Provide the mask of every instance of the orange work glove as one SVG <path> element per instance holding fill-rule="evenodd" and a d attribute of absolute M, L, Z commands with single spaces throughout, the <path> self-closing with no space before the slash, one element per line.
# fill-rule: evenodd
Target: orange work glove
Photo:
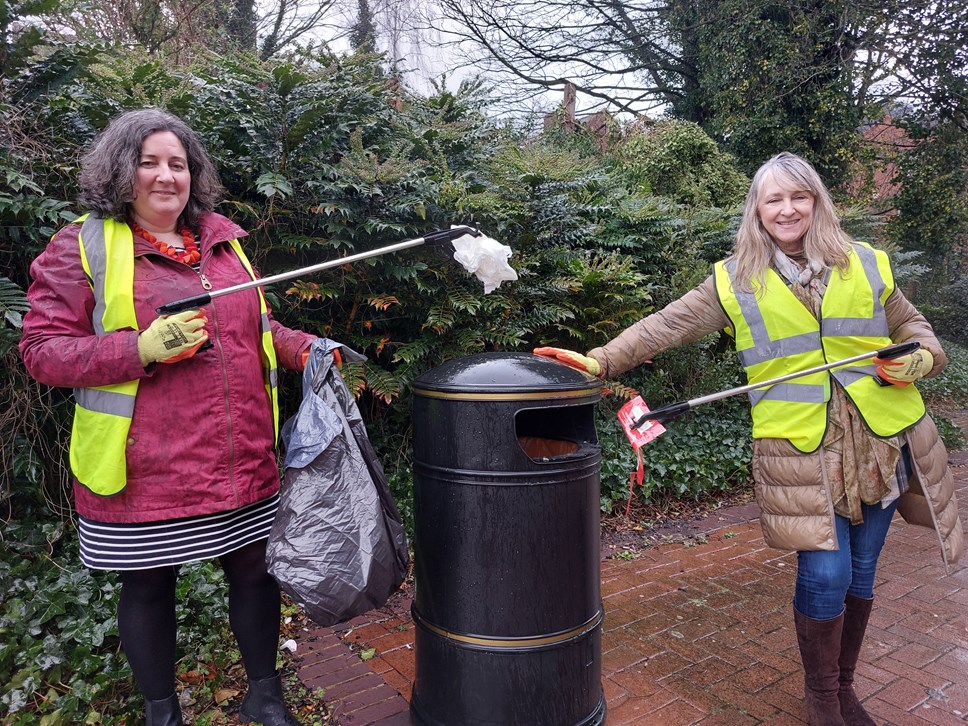
<path fill-rule="evenodd" d="M 204 327 L 207 322 L 207 318 L 202 310 L 188 310 L 177 314 L 161 316 L 155 319 L 150 326 L 139 334 L 137 343 L 139 356 L 144 366 L 154 362 L 173 363 L 189 358 L 209 339 Z"/>
<path fill-rule="evenodd" d="M 890 359 L 882 359 L 875 356 L 873 360 L 878 376 L 892 384 L 904 387 L 921 378 L 933 369 L 933 356 L 928 350 L 921 348 L 909 354 Z"/>
<path fill-rule="evenodd" d="M 603 372 L 599 363 L 596 359 L 569 350 L 552 347 L 540 347 L 533 350 L 534 354 L 566 365 L 594 376 L 598 376 Z"/>
<path fill-rule="evenodd" d="M 341 370 L 342 366 L 342 359 L 338 347 L 333 350 L 334 363 L 338 370 Z M 300 370 L 304 370 L 308 361 L 310 354 L 310 348 L 308 348 L 301 354 L 301 365 Z"/>

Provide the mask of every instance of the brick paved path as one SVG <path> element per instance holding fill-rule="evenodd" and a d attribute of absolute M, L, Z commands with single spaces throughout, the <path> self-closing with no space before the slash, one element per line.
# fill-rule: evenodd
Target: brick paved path
<path fill-rule="evenodd" d="M 747 724 L 804 725 L 800 661 L 791 619 L 796 556 L 767 548 L 750 510 L 724 510 L 705 522 L 706 535 L 683 544 L 668 544 L 646 549 L 634 561 L 602 561 L 602 591 L 606 616 L 603 631 L 602 681 L 608 708 L 607 726 L 626 724 L 737 726 Z M 934 532 L 904 524 L 896 517 L 881 558 L 873 612 L 857 673 L 857 691 L 877 723 L 898 726 L 968 722 L 968 568 L 963 564 L 945 576 Z M 387 607 L 334 629 L 317 628 L 302 637 L 297 650 L 298 674 L 308 688 L 324 687 L 326 700 L 341 725 L 356 726 L 409 724 L 408 703 L 414 670 L 413 633 L 407 597 L 397 595 Z M 968 521 L 968 454 L 952 454 L 963 523 Z M 374 648 L 376 655 L 364 662 L 355 652 Z"/>

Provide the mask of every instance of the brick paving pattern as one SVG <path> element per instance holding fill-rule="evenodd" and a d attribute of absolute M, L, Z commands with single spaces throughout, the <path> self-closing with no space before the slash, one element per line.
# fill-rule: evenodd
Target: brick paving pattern
<path fill-rule="evenodd" d="M 792 596 L 797 557 L 765 547 L 753 507 L 720 511 L 695 529 L 706 533 L 684 543 L 665 544 L 645 549 L 632 561 L 603 560 L 601 570 L 605 616 L 602 651 L 602 681 L 608 709 L 607 726 L 629 724 L 735 726 L 748 724 L 801 725 L 807 721 L 802 698 L 803 679 L 792 619 Z M 945 574 L 935 533 L 905 524 L 897 517 L 881 557 L 873 613 L 856 674 L 856 690 L 876 722 L 896 726 L 964 724 L 968 719 L 968 569 L 962 564 Z M 407 597 L 398 594 L 387 607 L 335 628 L 316 628 L 306 633 L 297 649 L 298 676 L 309 689 L 321 687 L 337 722 L 346 726 L 392 726 L 409 723 L 408 705 L 414 672 L 413 630 Z M 951 455 L 963 521 L 968 510 L 968 453 Z M 374 654 L 364 662 L 358 653 L 371 649 Z"/>

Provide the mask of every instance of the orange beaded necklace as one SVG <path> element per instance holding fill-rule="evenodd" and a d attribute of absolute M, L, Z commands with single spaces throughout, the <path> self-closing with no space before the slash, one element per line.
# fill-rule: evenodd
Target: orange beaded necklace
<path fill-rule="evenodd" d="M 179 231 L 186 249 L 180 250 L 158 239 L 152 234 L 135 222 L 130 222 L 132 231 L 150 243 L 166 256 L 189 265 L 199 262 L 201 255 L 193 233 L 186 227 Z"/>

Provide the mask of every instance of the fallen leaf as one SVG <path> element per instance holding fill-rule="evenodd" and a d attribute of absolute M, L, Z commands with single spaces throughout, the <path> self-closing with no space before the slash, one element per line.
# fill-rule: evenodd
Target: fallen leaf
<path fill-rule="evenodd" d="M 241 691 L 237 689 L 232 689 L 225 688 L 216 690 L 213 694 L 214 701 L 220 705 L 239 695 Z"/>

